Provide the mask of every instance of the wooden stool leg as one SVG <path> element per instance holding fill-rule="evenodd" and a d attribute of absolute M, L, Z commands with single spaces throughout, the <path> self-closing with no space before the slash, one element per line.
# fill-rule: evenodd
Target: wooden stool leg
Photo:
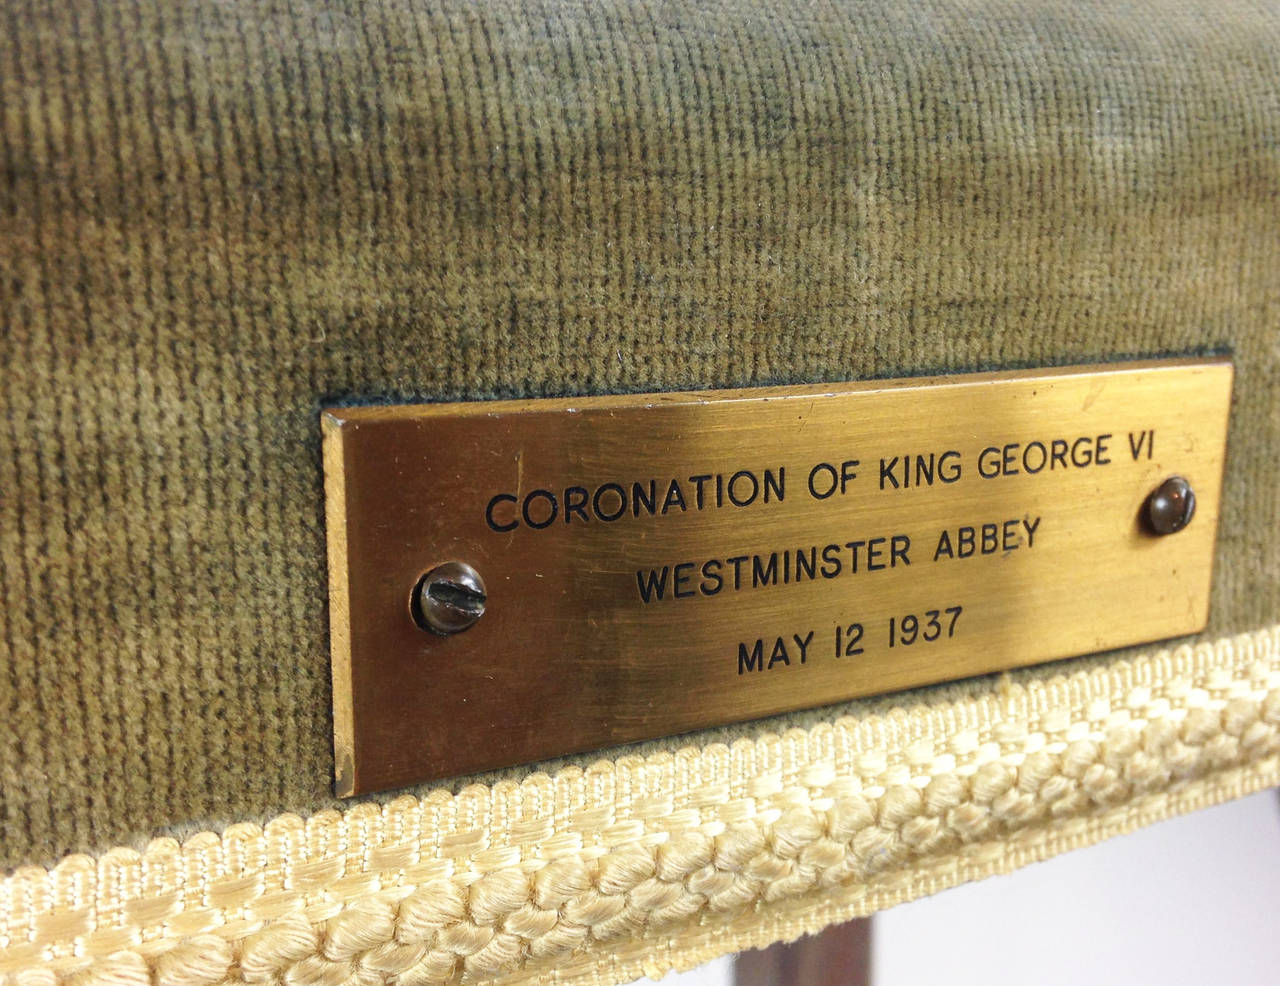
<path fill-rule="evenodd" d="M 870 986 L 871 918 L 864 918 L 830 928 L 817 935 L 803 938 L 791 944 L 777 944 L 764 949 L 742 952 L 735 958 L 734 975 L 735 986 Z"/>

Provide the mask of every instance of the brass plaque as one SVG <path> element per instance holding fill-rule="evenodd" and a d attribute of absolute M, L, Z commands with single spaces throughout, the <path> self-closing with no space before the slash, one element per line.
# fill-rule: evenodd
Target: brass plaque
<path fill-rule="evenodd" d="M 1232 381 L 1230 362 L 1178 360 L 963 376 L 702 393 L 332 409 L 323 413 L 338 794 L 368 792 L 1191 633 L 1206 625 Z M 1179 530 L 1190 496 L 1148 500 L 1170 477 L 1182 477 L 1194 498 L 1194 516 Z M 425 627 L 441 614 L 467 629 L 447 635 Z M 475 585 L 425 573 L 467 570 L 478 576 Z"/>

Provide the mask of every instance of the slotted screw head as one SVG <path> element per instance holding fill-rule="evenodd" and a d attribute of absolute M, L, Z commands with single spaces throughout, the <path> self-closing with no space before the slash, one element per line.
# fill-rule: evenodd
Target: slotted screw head
<path fill-rule="evenodd" d="M 1164 481 L 1148 498 L 1146 504 L 1146 519 L 1151 530 L 1160 535 L 1168 535 L 1180 531 L 1189 524 L 1195 512 L 1196 502 L 1194 491 L 1186 479 L 1178 475 Z"/>
<path fill-rule="evenodd" d="M 470 566 L 461 562 L 448 562 L 435 567 L 422 577 L 415 590 L 413 600 L 414 617 L 421 627 L 442 635 L 454 634 L 465 630 L 478 621 L 485 611 L 486 597 L 484 582 L 478 573 Z"/>

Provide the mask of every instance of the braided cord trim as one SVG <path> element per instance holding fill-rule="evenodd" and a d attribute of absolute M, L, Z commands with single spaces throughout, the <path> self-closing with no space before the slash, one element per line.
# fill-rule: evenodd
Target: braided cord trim
<path fill-rule="evenodd" d="M 497 982 L 615 983 L 786 938 L 1127 831 L 1154 820 L 1280 783 L 1280 625 L 1263 631 L 1155 653 L 1025 685 L 1002 684 L 996 692 L 742 741 L 610 761 L 515 782 L 324 812 L 305 820 L 293 815 L 177 841 L 156 839 L 143 851 L 117 848 L 99 857 L 72 856 L 51 869 L 24 867 L 0 883 L 0 984 L 11 986 L 253 983 L 338 984 Z"/>

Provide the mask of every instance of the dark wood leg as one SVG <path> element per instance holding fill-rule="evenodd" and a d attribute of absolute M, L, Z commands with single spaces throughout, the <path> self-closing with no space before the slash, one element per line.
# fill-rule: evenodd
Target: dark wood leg
<path fill-rule="evenodd" d="M 781 944 L 741 953 L 735 959 L 734 986 L 870 986 L 871 918 L 864 918 L 830 928 L 814 936 L 803 938 L 791 944 Z"/>

